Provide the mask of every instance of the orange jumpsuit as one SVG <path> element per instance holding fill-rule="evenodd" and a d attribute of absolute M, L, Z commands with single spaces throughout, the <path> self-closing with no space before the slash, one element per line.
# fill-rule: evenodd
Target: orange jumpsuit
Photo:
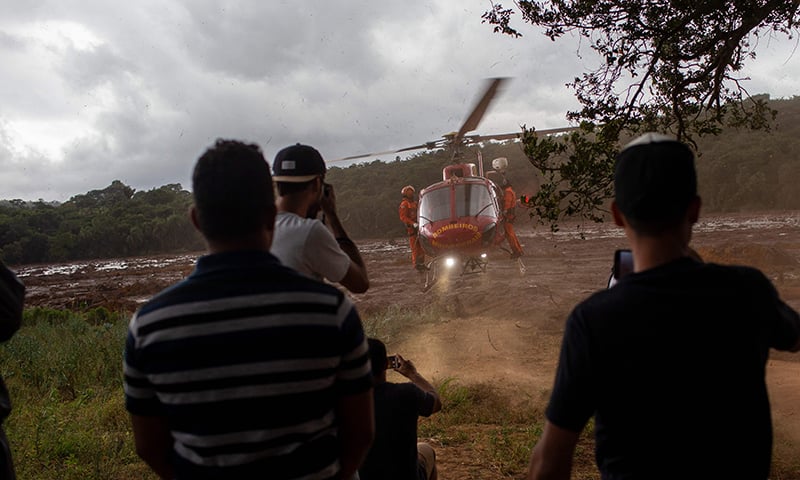
<path fill-rule="evenodd" d="M 515 219 L 516 195 L 511 186 L 509 185 L 504 188 L 503 209 L 505 217 L 504 227 L 507 240 L 512 251 L 512 258 L 515 258 L 524 255 L 521 245 L 514 232 L 513 223 Z"/>
<path fill-rule="evenodd" d="M 399 207 L 399 215 L 400 219 L 406 226 L 412 254 L 412 263 L 417 267 L 424 266 L 424 252 L 418 238 L 418 230 L 414 225 L 417 221 L 417 215 L 418 203 L 412 199 L 404 197 Z"/>

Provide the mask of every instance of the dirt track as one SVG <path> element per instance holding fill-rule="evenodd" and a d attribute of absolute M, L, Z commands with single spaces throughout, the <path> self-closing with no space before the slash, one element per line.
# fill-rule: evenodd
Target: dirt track
<path fill-rule="evenodd" d="M 626 246 L 620 231 L 611 224 L 585 225 L 582 238 L 576 225 L 564 225 L 558 234 L 551 234 L 546 228 L 517 225 L 525 252 L 526 275 L 521 276 L 516 263 L 500 251 L 491 256 L 487 274 L 462 276 L 422 294 L 417 273 L 412 270 L 405 239 L 359 242 L 370 272 L 371 288 L 367 293 L 352 297 L 364 316 L 394 304 L 398 308 L 433 304 L 452 313 L 433 323 L 407 322 L 386 339 L 389 349 L 412 359 L 422 373 L 432 379 L 455 378 L 464 383 L 488 383 L 516 398 L 546 399 L 553 378 L 563 325 L 570 308 L 593 291 L 605 286 L 614 250 Z M 191 271 L 194 255 L 177 258 L 131 259 L 124 262 L 59 266 L 68 273 L 46 274 L 44 265 L 19 270 L 29 288 L 28 305 L 67 306 L 102 306 L 132 309 L 142 300 Z M 696 227 L 693 245 L 708 262 L 749 264 L 760 268 L 772 279 L 787 303 L 800 310 L 800 212 L 705 217 Z M 768 369 L 777 449 L 796 452 L 800 449 L 800 355 L 773 352 Z M 449 478 L 459 471 L 445 449 L 440 457 L 443 467 L 451 467 Z"/>

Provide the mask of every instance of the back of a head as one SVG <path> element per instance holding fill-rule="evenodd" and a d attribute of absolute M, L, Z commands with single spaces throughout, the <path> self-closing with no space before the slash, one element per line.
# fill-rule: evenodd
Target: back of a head
<path fill-rule="evenodd" d="M 219 139 L 198 159 L 193 172 L 193 196 L 200 229 L 207 239 L 226 239 L 257 232 L 262 228 L 266 213 L 270 208 L 274 208 L 274 194 L 269 166 L 258 146 L 234 140 Z"/>
<path fill-rule="evenodd" d="M 651 132 L 638 137 L 626 145 L 617 156 L 614 176 L 615 200 L 618 207 L 634 229 L 652 233 L 656 233 L 679 223 L 693 199 L 697 196 L 697 182 L 693 152 L 687 145 L 668 136 Z"/>
<path fill-rule="evenodd" d="M 375 338 L 368 338 L 368 344 L 370 359 L 372 367 L 372 373 L 374 377 L 377 377 L 385 371 L 387 367 L 387 353 L 385 345 L 383 342 Z"/>

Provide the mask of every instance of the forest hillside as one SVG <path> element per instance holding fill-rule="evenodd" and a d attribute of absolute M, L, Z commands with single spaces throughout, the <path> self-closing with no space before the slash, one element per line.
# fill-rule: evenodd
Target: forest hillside
<path fill-rule="evenodd" d="M 63 203 L 27 202 L 16 199 L 0 200 L 0 259 L 10 265 L 98 258 L 109 258 L 202 250 L 204 243 L 188 221 L 187 212 L 192 194 L 181 184 L 169 184 L 146 191 L 137 191 L 116 179 L 110 186 L 75 196 Z M 697 165 L 700 189 L 705 213 L 740 212 L 774 210 L 800 210 L 800 197 L 797 193 L 800 177 L 800 96 L 790 99 L 771 100 L 771 106 L 779 113 L 771 132 L 727 131 L 718 136 L 699 139 Z M 335 186 L 338 210 L 348 232 L 356 239 L 396 237 L 405 235 L 397 214 L 401 188 L 409 183 L 419 189 L 442 179 L 442 168 L 451 162 L 445 151 L 419 153 L 406 160 L 376 161 L 343 167 L 330 166 L 326 180 Z M 531 195 L 537 191 L 540 178 L 523 153 L 520 144 L 510 141 L 501 143 L 489 142 L 480 149 L 486 169 L 490 169 L 492 159 L 505 156 L 509 162 L 508 176 L 518 195 Z M 467 152 L 468 158 L 477 159 L 476 147 Z"/>

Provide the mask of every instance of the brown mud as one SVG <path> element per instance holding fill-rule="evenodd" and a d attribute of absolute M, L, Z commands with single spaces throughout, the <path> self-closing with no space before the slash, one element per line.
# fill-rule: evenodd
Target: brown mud
<path fill-rule="evenodd" d="M 492 252 L 486 273 L 459 276 L 439 283 L 423 294 L 419 276 L 412 268 L 406 238 L 359 242 L 372 282 L 368 292 L 351 297 L 364 316 L 394 306 L 413 310 L 433 303 L 450 313 L 431 323 L 410 321 L 391 330 L 391 338 L 384 338 L 390 350 L 413 360 L 421 373 L 433 381 L 451 378 L 466 384 L 484 383 L 514 400 L 533 399 L 544 404 L 553 380 L 564 322 L 572 306 L 607 283 L 614 250 L 627 246 L 620 230 L 610 224 L 566 224 L 555 234 L 545 227 L 521 224 L 516 225 L 525 253 L 526 274 L 521 275 L 517 263 L 501 251 Z M 132 311 L 146 298 L 190 273 L 196 255 L 167 256 L 27 267 L 18 269 L 28 287 L 27 305 L 78 308 L 103 307 Z M 768 212 L 704 217 L 696 227 L 692 245 L 705 260 L 719 263 L 752 265 L 761 269 L 771 278 L 783 298 L 795 309 L 800 309 L 800 212 Z M 800 354 L 772 352 L 767 371 L 775 429 L 775 451 L 790 456 L 800 450 Z M 499 474 L 473 461 L 474 455 L 466 449 L 438 446 L 442 478 L 504 478 Z"/>

